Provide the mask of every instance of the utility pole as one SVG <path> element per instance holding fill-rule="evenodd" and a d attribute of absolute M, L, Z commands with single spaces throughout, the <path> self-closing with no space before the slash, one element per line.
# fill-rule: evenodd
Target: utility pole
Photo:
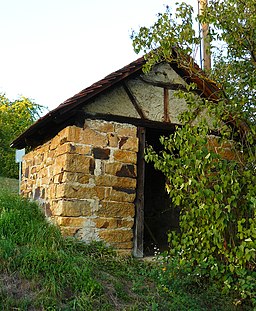
<path fill-rule="evenodd" d="M 211 57 L 210 46 L 209 29 L 209 25 L 205 23 L 203 23 L 202 26 L 202 33 L 203 51 L 203 69 L 207 71 L 209 71 L 211 68 Z M 208 0 L 198 0 L 199 4 L 199 10 L 200 10 L 199 14 L 202 15 L 203 15 L 204 12 L 208 5 Z"/>

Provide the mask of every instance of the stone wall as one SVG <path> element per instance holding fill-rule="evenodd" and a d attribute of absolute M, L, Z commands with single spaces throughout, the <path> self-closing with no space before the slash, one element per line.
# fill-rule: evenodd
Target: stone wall
<path fill-rule="evenodd" d="M 23 178 L 21 188 L 23 195 L 39 201 L 47 216 L 55 223 L 59 225 L 64 235 L 77 237 L 87 242 L 94 240 L 103 240 L 120 251 L 126 253 L 131 253 L 132 246 L 134 218 L 135 212 L 134 201 L 136 194 L 136 181 L 137 173 L 136 166 L 138 146 L 137 128 L 131 125 L 95 120 L 86 120 L 83 129 L 75 126 L 69 126 L 64 129 L 50 141 L 30 152 L 23 159 Z"/>

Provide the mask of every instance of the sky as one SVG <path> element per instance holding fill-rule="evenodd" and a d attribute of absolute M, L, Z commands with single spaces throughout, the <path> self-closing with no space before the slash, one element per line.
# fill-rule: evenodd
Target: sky
<path fill-rule="evenodd" d="M 5 93 L 8 98 L 14 100 L 21 96 L 28 97 L 36 103 L 47 107 L 51 110 L 55 108 L 65 100 L 114 71 L 119 69 L 140 57 L 134 53 L 130 36 L 132 30 L 139 30 L 139 26 L 151 26 L 156 20 L 156 13 L 164 11 L 165 5 L 174 6 L 175 2 L 182 2 L 173 0 L 89 0 L 0 0 L 0 93 Z M 197 0 L 189 0 L 186 2 L 197 7 Z"/>

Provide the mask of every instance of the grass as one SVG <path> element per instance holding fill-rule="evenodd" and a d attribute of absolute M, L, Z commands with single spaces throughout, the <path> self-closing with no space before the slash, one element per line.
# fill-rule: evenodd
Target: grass
<path fill-rule="evenodd" d="M 177 280 L 171 280 L 167 291 L 164 285 L 162 276 L 164 272 L 161 266 L 156 263 L 148 263 L 130 258 L 117 257 L 113 250 L 107 248 L 101 243 L 93 243 L 88 245 L 72 239 L 63 238 L 57 228 L 46 221 L 37 205 L 8 192 L 1 190 L 0 195 L 0 310 L 123 310 L 191 310 L 195 311 L 212 310 L 240 310 L 232 304 L 232 297 L 222 296 L 214 284 L 200 284 L 188 275 L 177 276 Z"/>
<path fill-rule="evenodd" d="M 0 176 L 0 190 L 7 190 L 13 193 L 18 193 L 19 183 L 18 179 L 8 178 Z"/>

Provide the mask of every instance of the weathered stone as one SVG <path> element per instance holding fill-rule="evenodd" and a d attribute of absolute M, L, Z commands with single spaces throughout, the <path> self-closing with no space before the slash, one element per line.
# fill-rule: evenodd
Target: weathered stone
<path fill-rule="evenodd" d="M 56 198 L 63 198 L 74 199 L 72 198 L 81 199 L 90 199 L 97 198 L 100 200 L 104 199 L 105 193 L 105 188 L 103 187 L 96 187 L 98 186 L 92 187 L 81 187 L 80 185 L 74 184 L 59 184 L 58 186 L 57 184 Z"/>
<path fill-rule="evenodd" d="M 98 131 L 106 133 L 115 131 L 114 130 L 114 125 L 113 123 L 101 120 L 86 120 L 85 123 L 85 127 L 87 127 L 87 126 Z"/>
<path fill-rule="evenodd" d="M 93 220 L 95 222 L 96 228 L 101 229 L 108 229 L 106 228 L 112 229 L 117 228 L 117 220 L 113 218 L 97 218 Z"/>
<path fill-rule="evenodd" d="M 31 174 L 35 174 L 37 171 L 37 167 L 35 166 L 34 165 L 31 169 Z"/>
<path fill-rule="evenodd" d="M 63 217 L 59 216 L 58 218 L 56 215 L 55 219 L 56 223 L 61 226 L 67 226 L 78 227 L 82 227 L 86 219 L 87 218 L 81 217 Z"/>
<path fill-rule="evenodd" d="M 105 133 L 100 133 L 88 127 L 83 130 L 83 135 L 82 142 L 85 144 L 92 145 L 96 147 L 100 147 L 102 148 L 106 146 L 107 146 L 108 141 L 107 136 Z"/>
<path fill-rule="evenodd" d="M 55 156 L 58 156 L 62 154 L 69 153 L 74 153 L 84 155 L 89 155 L 91 150 L 91 147 L 87 145 L 80 145 L 68 142 L 61 145 L 57 148 L 56 147 Z"/>
<path fill-rule="evenodd" d="M 53 162 L 55 162 L 53 167 L 53 171 L 52 172 L 53 176 L 59 174 L 65 170 L 66 168 L 67 158 L 67 154 L 63 154 L 59 156 L 54 159 L 55 161 Z"/>
<path fill-rule="evenodd" d="M 137 174 L 136 166 L 135 165 L 127 164 L 123 164 L 119 170 L 115 172 L 116 176 L 123 177 L 125 177 L 136 178 Z"/>
<path fill-rule="evenodd" d="M 239 155 L 232 150 L 232 143 L 230 142 L 220 142 L 219 139 L 213 136 L 209 136 L 208 141 L 208 148 L 212 151 L 218 154 L 223 158 L 227 160 L 241 160 L 242 156 L 242 154 Z"/>
<path fill-rule="evenodd" d="M 105 173 L 105 174 L 116 175 L 118 171 L 120 171 L 123 165 L 123 164 L 119 162 L 115 162 L 113 163 L 105 163 L 105 167 L 104 165 L 105 171 L 104 169 Z M 122 177 L 126 177 L 128 176 L 124 176 Z"/>
<path fill-rule="evenodd" d="M 137 149 L 136 127 L 124 124 L 118 124 L 111 122 L 87 120 L 84 130 L 75 126 L 70 126 L 61 131 L 48 143 L 35 149 L 27 156 L 23 166 L 23 175 L 22 190 L 24 196 L 37 198 L 43 205 L 46 215 L 59 225 L 64 235 L 75 236 L 87 242 L 102 239 L 101 235 L 106 237 L 106 242 L 116 243 L 115 247 L 127 250 L 132 247 L 132 232 L 135 210 L 133 202 L 135 197 L 136 177 L 136 153 Z"/>
<path fill-rule="evenodd" d="M 121 149 L 122 146 L 127 142 L 128 138 L 129 137 L 121 137 L 120 141 L 119 142 L 119 148 Z"/>
<path fill-rule="evenodd" d="M 117 161 L 125 163 L 129 163 L 136 164 L 137 160 L 137 154 L 135 152 L 123 150 L 116 150 L 114 153 L 114 159 Z"/>
<path fill-rule="evenodd" d="M 131 219 L 130 219 L 112 218 L 114 217 L 110 218 L 96 218 L 94 221 L 96 225 L 96 228 L 103 229 L 108 229 L 127 228 L 132 228 L 134 221 Z"/>
<path fill-rule="evenodd" d="M 51 141 L 50 146 L 50 150 L 54 150 L 55 149 L 59 146 L 60 142 L 60 138 L 59 135 L 56 135 L 56 137 L 55 135 Z"/>
<path fill-rule="evenodd" d="M 95 159 L 108 160 L 109 158 L 110 153 L 110 149 L 97 148 L 93 148 L 92 152 L 94 156 Z"/>
<path fill-rule="evenodd" d="M 47 217 L 51 217 L 52 215 L 52 211 L 50 207 L 50 203 L 45 203 L 43 206 L 46 218 Z"/>
<path fill-rule="evenodd" d="M 57 188 L 55 184 L 50 184 L 48 187 L 47 192 L 48 193 L 46 193 L 49 199 L 55 199 L 56 197 L 56 192 Z"/>
<path fill-rule="evenodd" d="M 41 179 L 41 185 L 44 185 L 45 186 L 49 184 L 50 182 L 50 178 L 48 177 L 44 177 L 42 178 Z"/>
<path fill-rule="evenodd" d="M 135 208 L 133 203 L 124 202 L 106 201 L 101 201 L 101 205 L 96 213 L 96 215 L 100 216 L 109 217 L 124 217 L 122 218 L 129 217 L 134 217 L 135 213 Z"/>
<path fill-rule="evenodd" d="M 131 188 L 135 188 L 136 186 L 136 179 L 123 177 L 119 177 L 110 175 L 100 175 L 102 176 L 97 176 L 95 177 L 95 181 L 96 185 L 100 186 L 113 187 Z"/>
<path fill-rule="evenodd" d="M 134 224 L 134 219 L 117 219 L 117 228 L 132 228 Z"/>
<path fill-rule="evenodd" d="M 111 201 L 124 202 L 133 202 L 136 196 L 136 194 L 135 190 L 131 189 L 115 188 L 111 189 L 110 188 L 108 195 L 105 197 Z"/>
<path fill-rule="evenodd" d="M 66 227 L 61 226 L 60 228 L 61 232 L 64 237 L 71 237 L 75 236 L 75 235 L 79 229 L 80 228 L 74 227 L 68 227 L 64 226 Z"/>
<path fill-rule="evenodd" d="M 54 183 L 58 183 L 73 182 L 77 182 L 81 184 L 88 184 L 89 180 L 91 176 L 92 175 L 80 173 L 62 172 L 54 177 Z"/>
<path fill-rule="evenodd" d="M 131 151 L 138 152 L 138 138 L 136 137 L 122 137 L 119 143 L 119 148 L 123 150 L 127 150 Z M 122 141 L 122 145 L 121 143 Z"/>
<path fill-rule="evenodd" d="M 118 147 L 118 143 L 119 141 L 118 137 L 116 133 L 108 133 L 107 138 L 108 136 L 108 146 L 113 147 Z"/>
<path fill-rule="evenodd" d="M 137 135 L 137 128 L 134 126 L 129 125 L 127 124 L 128 125 L 124 124 L 126 125 L 120 124 L 116 124 L 115 129 L 116 127 L 116 132 L 118 136 L 127 136 L 136 137 Z"/>
<path fill-rule="evenodd" d="M 131 229 L 126 230 L 118 229 L 106 230 L 108 229 L 104 230 L 100 230 L 98 234 L 100 238 L 107 242 L 112 243 L 129 242 L 131 241 L 133 237 L 133 233 Z"/>
<path fill-rule="evenodd" d="M 87 174 L 90 173 L 92 162 L 93 157 L 80 155 L 74 154 L 66 154 L 66 162 L 63 168 L 63 165 L 62 168 L 66 171 L 77 173 L 83 173 Z"/>
<path fill-rule="evenodd" d="M 84 200 L 80 201 L 76 200 L 70 201 L 61 200 L 59 201 L 53 205 L 52 209 L 52 213 L 57 216 L 75 216 L 73 217 L 82 216 L 91 216 L 92 214 L 92 202 L 88 200 Z"/>
<path fill-rule="evenodd" d="M 75 126 L 69 126 L 59 132 L 58 137 L 59 135 L 59 144 L 61 145 L 67 142 L 78 143 L 82 142 L 83 140 L 83 129 Z"/>

